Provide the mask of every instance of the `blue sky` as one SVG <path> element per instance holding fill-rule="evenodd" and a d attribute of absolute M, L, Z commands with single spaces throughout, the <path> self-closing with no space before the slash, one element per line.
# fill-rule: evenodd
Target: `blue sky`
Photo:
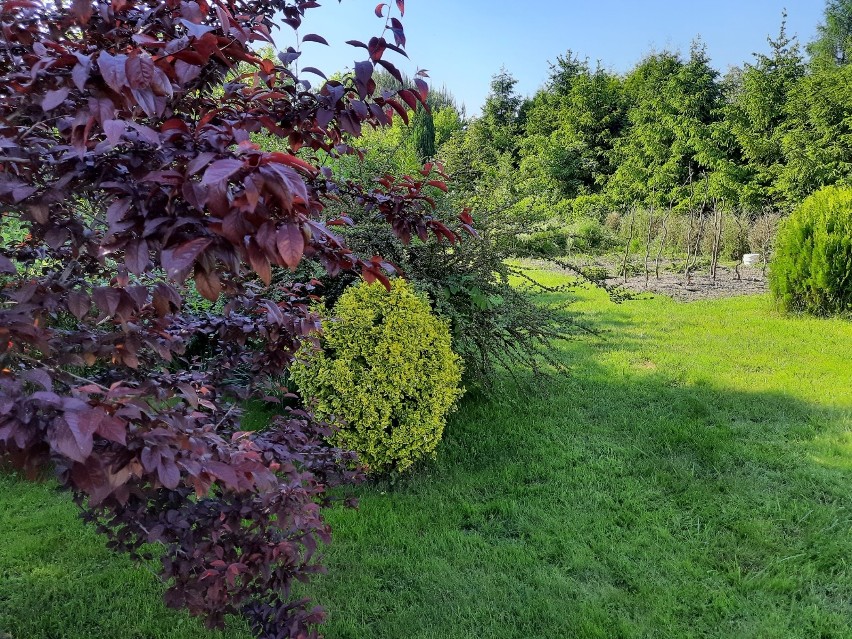
<path fill-rule="evenodd" d="M 388 59 L 411 75 L 417 68 L 428 68 L 432 83 L 447 86 L 460 102 L 466 104 L 469 116 L 477 114 L 488 92 L 491 76 L 504 65 L 518 80 L 517 91 L 529 96 L 547 80 L 548 64 L 568 49 L 617 72 L 626 72 L 651 50 L 667 49 L 688 52 L 690 43 L 698 35 L 705 41 L 714 66 L 724 72 L 729 66 L 751 61 L 753 52 L 767 52 L 766 36 L 777 35 L 784 7 L 788 12 L 788 33 L 797 35 L 802 44 L 812 39 L 823 14 L 825 0 L 711 0 L 703 3 L 684 0 L 541 0 L 526 2 L 471 0 L 407 0 L 404 21 L 410 61 L 390 52 Z M 331 43 L 331 47 L 305 42 L 300 66 L 316 66 L 327 72 L 341 70 L 364 58 L 364 51 L 344 44 L 349 39 L 365 40 L 381 31 L 383 24 L 373 13 L 377 0 L 322 0 L 322 7 L 309 11 L 300 33 L 319 33 Z M 294 44 L 293 33 L 286 27 L 276 41 L 280 47 Z"/>

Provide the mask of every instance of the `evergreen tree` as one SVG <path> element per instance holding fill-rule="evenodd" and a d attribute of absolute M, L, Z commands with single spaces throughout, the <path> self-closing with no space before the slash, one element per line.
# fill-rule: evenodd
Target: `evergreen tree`
<path fill-rule="evenodd" d="M 490 92 L 485 101 L 480 117 L 473 119 L 465 128 L 454 133 L 441 148 L 439 156 L 452 176 L 454 185 L 465 197 L 466 204 L 480 207 L 485 210 L 504 209 L 516 199 L 514 174 L 518 164 L 518 139 L 520 111 L 523 101 L 515 92 L 516 79 L 505 69 L 501 69 L 492 79 Z"/>
<path fill-rule="evenodd" d="M 817 39 L 807 45 L 807 51 L 813 63 L 818 65 L 825 64 L 844 65 L 852 61 L 852 0 L 828 0 L 826 5 L 824 22 L 817 27 Z"/>
<path fill-rule="evenodd" d="M 625 86 L 630 105 L 628 113 L 629 124 L 624 136 L 618 139 L 614 151 L 617 167 L 609 184 L 609 190 L 617 201 L 627 205 L 638 202 L 658 206 L 686 201 L 691 192 L 690 183 L 711 170 L 714 163 L 711 136 L 721 94 L 717 72 L 711 67 L 703 44 L 696 42 L 691 49 L 690 57 L 686 62 L 678 55 L 668 52 L 648 56 L 626 77 Z"/>
<path fill-rule="evenodd" d="M 458 106 L 454 96 L 445 86 L 430 87 L 426 100 L 428 110 L 419 105 L 415 111 L 409 115 L 409 124 L 405 124 L 401 117 L 394 118 L 393 126 L 364 132 L 365 145 L 378 152 L 370 154 L 368 165 L 354 159 L 348 164 L 355 164 L 363 171 L 371 171 L 375 174 L 386 172 L 400 174 L 416 172 L 423 163 L 433 160 L 436 156 L 438 147 L 449 139 L 454 132 L 464 126 L 464 109 Z M 377 92 L 394 91 L 413 85 L 412 81 L 404 75 L 402 84 L 388 72 L 381 70 L 374 73 L 373 78 L 377 86 Z"/>
<path fill-rule="evenodd" d="M 492 77 L 490 92 L 486 99 L 480 120 L 494 149 L 498 154 L 509 153 L 514 157 L 517 151 L 517 138 L 519 131 L 519 120 L 520 110 L 523 100 L 515 91 L 517 81 L 504 67 Z"/>
<path fill-rule="evenodd" d="M 753 210 L 777 206 L 790 199 L 781 186 L 780 177 L 786 163 L 783 141 L 789 127 L 787 104 L 790 95 L 805 73 L 805 67 L 796 39 L 786 34 L 786 14 L 784 14 L 779 34 L 776 39 L 768 38 L 771 55 L 755 54 L 755 62 L 746 66 L 742 73 L 741 82 L 730 97 L 730 101 L 724 110 L 727 126 L 736 143 L 741 163 L 738 168 L 736 178 L 739 182 L 739 204 Z"/>
<path fill-rule="evenodd" d="M 428 162 L 436 156 L 436 132 L 433 118 L 433 114 L 431 110 L 427 110 L 420 105 L 411 119 L 411 135 L 417 156 L 422 163 Z"/>
<path fill-rule="evenodd" d="M 548 92 L 554 94 L 557 98 L 566 96 L 571 92 L 575 79 L 588 75 L 589 69 L 588 59 L 580 59 L 573 51 L 569 49 L 564 56 L 557 56 L 557 61 L 554 63 L 549 63 L 550 71 L 547 87 Z"/>
<path fill-rule="evenodd" d="M 615 200 L 627 204 L 665 199 L 669 191 L 680 182 L 680 171 L 669 152 L 676 140 L 673 125 L 674 107 L 669 98 L 670 87 L 683 66 L 683 62 L 678 55 L 668 52 L 649 55 L 630 72 L 625 79 L 625 93 L 629 102 L 627 132 L 616 144 L 613 152 L 617 167 L 608 187 Z"/>
<path fill-rule="evenodd" d="M 548 187 L 558 198 L 572 198 L 582 194 L 598 193 L 612 172 L 611 153 L 615 139 L 621 134 L 625 121 L 625 105 L 621 79 L 599 67 L 591 72 L 586 63 L 571 67 L 570 83 L 563 74 L 559 83 L 552 82 L 534 98 L 521 149 L 522 160 L 521 167 L 522 177 L 528 182 L 527 191 L 539 191 Z"/>
<path fill-rule="evenodd" d="M 796 86 L 791 93 L 787 106 L 788 121 L 782 143 L 785 159 L 785 164 L 779 176 L 779 187 L 788 202 L 797 203 L 821 187 L 830 185 L 850 183 L 852 176 L 852 66 L 819 65 L 811 70 Z"/>

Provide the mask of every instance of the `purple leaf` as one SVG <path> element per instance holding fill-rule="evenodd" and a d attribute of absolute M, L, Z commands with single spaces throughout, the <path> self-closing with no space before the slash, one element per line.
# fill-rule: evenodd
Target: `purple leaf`
<path fill-rule="evenodd" d="M 325 38 L 321 36 L 316 34 L 311 33 L 302 37 L 302 42 L 315 42 L 329 46 L 329 44 Z"/>
<path fill-rule="evenodd" d="M 302 258 L 305 246 L 305 240 L 300 226 L 296 224 L 290 223 L 281 227 L 276 234 L 276 242 L 279 253 L 283 261 L 291 270 L 295 270 Z"/>
<path fill-rule="evenodd" d="M 52 446 L 60 453 L 71 459 L 83 464 L 93 451 L 93 435 L 97 427 L 97 423 L 93 418 L 94 411 L 77 412 L 73 411 L 67 411 L 62 418 L 55 419 Z"/>
<path fill-rule="evenodd" d="M 78 62 L 71 71 L 71 78 L 74 82 L 74 85 L 81 91 L 86 91 L 86 83 L 89 79 L 89 74 L 92 69 L 92 59 L 85 56 L 77 56 Z"/>
<path fill-rule="evenodd" d="M 107 286 L 95 288 L 92 293 L 92 298 L 104 316 L 109 317 L 114 316 L 121 301 L 121 290 Z"/>
<path fill-rule="evenodd" d="M 120 419 L 103 413 L 101 418 L 98 423 L 96 433 L 107 440 L 126 446 L 127 424 Z"/>
<path fill-rule="evenodd" d="M 199 172 L 207 166 L 216 156 L 216 154 L 212 152 L 204 152 L 195 156 L 187 165 L 187 174 L 191 176 Z"/>
<path fill-rule="evenodd" d="M 160 463 L 157 468 L 158 476 L 163 486 L 169 489 L 175 489 L 179 485 L 180 479 L 180 472 L 174 460 L 169 458 L 161 458 Z"/>
<path fill-rule="evenodd" d="M 91 306 L 91 298 L 86 294 L 79 291 L 71 291 L 68 296 L 68 309 L 78 320 L 82 320 L 90 310 Z"/>
<path fill-rule="evenodd" d="M 145 89 L 150 87 L 154 74 L 154 63 L 149 55 L 144 53 L 132 55 L 127 58 L 125 65 L 125 73 L 131 89 Z"/>
<path fill-rule="evenodd" d="M 214 30 L 214 28 L 210 26 L 195 23 L 183 18 L 178 21 L 186 28 L 189 35 L 195 38 L 200 38 L 206 34 Z"/>
<path fill-rule="evenodd" d="M 391 23 L 391 29 L 394 35 L 396 45 L 404 48 L 406 44 L 406 40 L 402 23 L 396 18 L 392 18 Z"/>
<path fill-rule="evenodd" d="M 188 273 L 198 257 L 213 241 L 205 238 L 195 238 L 184 243 L 177 247 L 164 249 L 161 254 L 161 262 L 169 277 L 177 281 L 181 281 L 185 280 Z"/>
<path fill-rule="evenodd" d="M 403 79 L 400 71 L 391 63 L 385 60 L 381 59 L 376 62 L 386 69 L 398 82 L 403 83 Z"/>
<path fill-rule="evenodd" d="M 326 75 L 320 70 L 311 66 L 302 68 L 302 72 L 307 73 L 311 73 L 319 76 L 323 78 L 323 79 L 327 79 Z"/>
<path fill-rule="evenodd" d="M 42 102 L 42 109 L 46 112 L 51 110 L 62 104 L 68 96 L 70 92 L 69 87 L 62 87 L 62 88 L 46 92 L 45 97 Z"/>
<path fill-rule="evenodd" d="M 17 273 L 17 268 L 13 262 L 8 258 L 6 256 L 0 255 L 0 272 L 4 273 L 15 274 Z"/>
<path fill-rule="evenodd" d="M 130 272 L 139 275 L 146 271 L 150 263 L 148 242 L 144 239 L 138 239 L 130 242 L 125 250 L 125 264 Z"/>
<path fill-rule="evenodd" d="M 106 138 L 110 145 L 114 147 L 120 143 L 122 137 L 126 130 L 126 124 L 124 121 L 111 119 L 104 122 L 103 127 Z"/>
<path fill-rule="evenodd" d="M 356 79 L 359 84 L 366 86 L 371 78 L 374 70 L 373 62 L 367 61 L 356 62 L 355 67 Z"/>
<path fill-rule="evenodd" d="M 202 179 L 202 184 L 209 185 L 218 184 L 224 182 L 242 168 L 244 164 L 241 160 L 233 159 L 229 158 L 216 161 L 207 168 Z"/>
<path fill-rule="evenodd" d="M 122 54 L 114 57 L 105 51 L 101 51 L 97 60 L 97 66 L 104 80 L 110 88 L 120 94 L 128 85 L 125 68 L 127 56 Z"/>

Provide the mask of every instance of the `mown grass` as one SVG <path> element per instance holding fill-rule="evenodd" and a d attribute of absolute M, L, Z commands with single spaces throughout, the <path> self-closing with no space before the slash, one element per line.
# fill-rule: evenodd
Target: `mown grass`
<path fill-rule="evenodd" d="M 560 345 L 560 353 L 573 372 L 544 384 L 501 385 L 493 398 L 470 396 L 451 420 L 436 460 L 396 483 L 381 482 L 359 487 L 360 509 L 329 511 L 336 538 L 327 555 L 329 574 L 314 581 L 305 591 L 330 611 L 324 634 L 330 639 L 630 637 L 852 638 L 852 322 L 779 317 L 764 296 L 682 304 L 658 297 L 613 305 L 591 290 L 575 305 L 604 335 Z M 25 484 L 6 478 L 0 486 L 0 627 L 17 637 L 203 637 L 205 632 L 185 615 L 163 609 L 154 576 L 105 551 L 101 540 L 76 521 L 73 507 L 48 487 Z"/>
<path fill-rule="evenodd" d="M 166 608 L 162 600 L 163 588 L 154 573 L 155 565 L 141 566 L 106 549 L 104 539 L 80 521 L 77 509 L 65 493 L 59 493 L 52 484 L 35 484 L 0 476 L 0 638 L 5 632 L 17 639 L 194 639 L 205 637 L 212 639 L 247 637 L 245 632 L 214 633 L 206 631 L 201 623 L 184 613 Z"/>

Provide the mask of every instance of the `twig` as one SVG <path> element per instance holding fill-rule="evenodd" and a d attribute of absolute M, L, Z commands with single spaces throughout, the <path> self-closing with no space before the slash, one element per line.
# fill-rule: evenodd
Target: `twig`
<path fill-rule="evenodd" d="M 654 210 L 653 206 L 649 210 L 649 215 L 646 242 L 646 247 L 644 263 L 645 275 L 645 287 L 647 290 L 650 276 L 649 267 L 649 262 L 651 249 L 654 215 Z"/>
<path fill-rule="evenodd" d="M 78 381 L 96 386 L 108 393 L 110 389 L 90 379 L 85 378 L 70 372 L 47 365 L 33 358 L 22 353 L 18 353 L 17 357 L 40 367 L 49 369 L 54 373 L 58 375 L 66 375 Z"/>
<path fill-rule="evenodd" d="M 622 266 L 622 272 L 625 285 L 628 280 L 627 266 L 630 252 L 630 248 L 634 235 L 636 206 L 631 208 L 631 219 L 629 235 L 626 246 L 624 258 Z"/>
<path fill-rule="evenodd" d="M 672 211 L 674 202 L 672 200 L 664 217 L 662 223 L 662 231 L 663 231 L 656 260 L 655 269 L 656 279 L 660 280 L 660 265 L 668 234 L 668 227 L 667 223 Z"/>
<path fill-rule="evenodd" d="M 231 414 L 235 408 L 236 404 L 231 404 L 231 405 L 222 418 L 214 427 L 217 431 Z"/>

